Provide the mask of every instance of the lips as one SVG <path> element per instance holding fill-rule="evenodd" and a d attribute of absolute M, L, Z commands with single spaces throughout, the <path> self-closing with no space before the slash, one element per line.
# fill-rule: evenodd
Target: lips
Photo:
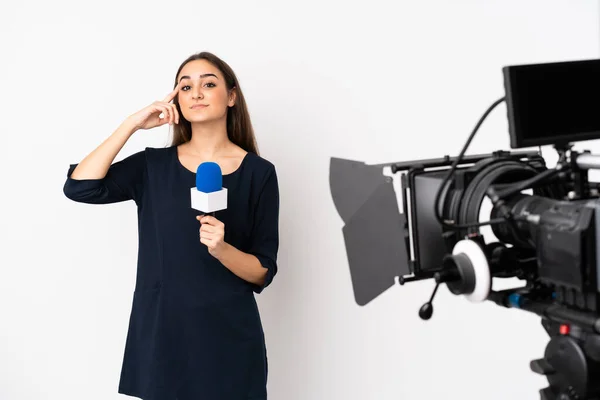
<path fill-rule="evenodd" d="M 203 109 L 207 107 L 208 107 L 208 105 L 202 104 L 196 104 L 192 106 L 189 108 L 194 109 Z"/>

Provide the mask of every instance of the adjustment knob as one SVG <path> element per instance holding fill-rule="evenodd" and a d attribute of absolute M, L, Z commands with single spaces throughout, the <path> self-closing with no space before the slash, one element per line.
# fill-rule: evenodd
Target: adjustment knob
<path fill-rule="evenodd" d="M 434 289 L 429 301 L 424 304 L 423 305 L 420 309 L 419 312 L 419 317 L 424 320 L 429 320 L 431 317 L 433 313 L 433 305 L 432 303 L 436 293 L 441 282 L 437 282 Z"/>
<path fill-rule="evenodd" d="M 428 302 L 427 302 L 420 308 L 419 313 L 420 318 L 424 320 L 429 320 L 431 317 L 433 313 L 433 307 L 432 303 Z"/>

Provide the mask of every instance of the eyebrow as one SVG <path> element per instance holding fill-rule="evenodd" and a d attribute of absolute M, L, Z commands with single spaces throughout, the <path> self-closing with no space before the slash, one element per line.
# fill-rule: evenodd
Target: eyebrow
<path fill-rule="evenodd" d="M 209 76 L 213 76 L 218 79 L 218 77 L 214 74 L 211 73 L 207 73 L 207 74 L 200 75 L 199 78 L 204 78 Z M 186 75 L 184 76 L 182 76 L 179 81 L 180 82 L 184 79 L 191 79 L 190 76 Z"/>

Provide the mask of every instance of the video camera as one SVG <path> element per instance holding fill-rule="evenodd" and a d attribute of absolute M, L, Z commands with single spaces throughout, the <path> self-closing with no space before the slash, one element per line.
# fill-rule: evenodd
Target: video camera
<path fill-rule="evenodd" d="M 356 303 L 365 305 L 394 285 L 397 278 L 401 284 L 428 279 L 436 281 L 433 293 L 418 313 L 425 321 L 433 315 L 433 299 L 440 285 L 445 284 L 452 294 L 464 296 L 471 302 L 492 301 L 502 307 L 515 308 L 537 314 L 551 339 L 542 358 L 531 362 L 532 371 L 546 376 L 550 386 L 539 391 L 542 400 L 600 400 L 600 184 L 589 180 L 588 170 L 600 168 L 600 156 L 572 149 L 575 142 L 600 138 L 600 60 L 577 61 L 507 66 L 502 69 L 505 95 L 490 106 L 478 122 L 458 156 L 375 165 L 331 157 L 330 170 L 330 189 L 335 206 L 344 223 L 343 231 Z M 535 151 L 519 150 L 464 156 L 476 132 L 492 110 L 502 102 L 506 103 L 511 148 L 540 147 Z M 493 278 L 518 278 L 524 285 L 506 290 L 492 291 Z M 549 167 L 541 153 L 542 145 L 552 145 L 558 157 L 555 167 Z M 394 174 L 401 174 L 400 208 L 391 177 L 384 174 L 386 167 Z M 494 235 L 483 235 L 483 226 L 490 228 Z M 484 212 L 486 201 L 492 210 Z"/>

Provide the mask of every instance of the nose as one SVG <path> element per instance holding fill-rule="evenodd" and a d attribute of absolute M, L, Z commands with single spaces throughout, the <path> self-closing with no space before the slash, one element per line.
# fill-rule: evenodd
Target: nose
<path fill-rule="evenodd" d="M 202 91 L 201 90 L 200 85 L 194 85 L 194 86 L 192 89 L 192 98 L 195 99 L 202 99 L 203 97 Z"/>

